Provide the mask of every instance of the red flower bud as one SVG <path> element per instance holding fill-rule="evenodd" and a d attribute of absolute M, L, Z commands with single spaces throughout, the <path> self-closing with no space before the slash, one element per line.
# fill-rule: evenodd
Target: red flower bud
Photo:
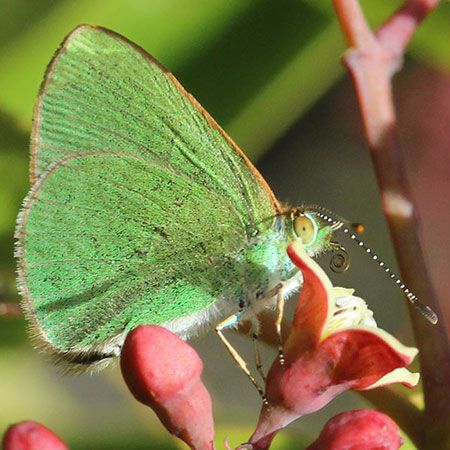
<path fill-rule="evenodd" d="M 121 354 L 121 368 L 124 379 L 130 391 L 137 400 L 153 409 L 169 432 L 177 436 L 188 444 L 193 450 L 213 450 L 214 427 L 211 398 L 200 377 L 203 369 L 202 361 L 194 349 L 175 335 L 163 327 L 145 325 L 137 328 L 129 333 L 125 341 Z"/>
<path fill-rule="evenodd" d="M 330 419 L 325 425 L 321 432 L 319 438 L 306 450 L 398 450 L 402 445 L 404 440 L 400 437 L 398 426 L 388 416 L 373 410 L 353 410 L 338 415 Z"/>
<path fill-rule="evenodd" d="M 36 422 L 30 421 L 25 421 L 10 426 L 4 434 L 2 445 L 3 450 L 68 450 L 68 447 L 50 430 L 44 426 Z"/>

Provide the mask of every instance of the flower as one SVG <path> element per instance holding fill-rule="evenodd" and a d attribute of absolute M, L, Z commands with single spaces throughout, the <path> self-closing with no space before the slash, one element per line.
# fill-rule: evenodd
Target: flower
<path fill-rule="evenodd" d="M 130 391 L 137 400 L 153 409 L 167 430 L 184 441 L 194 450 L 213 450 L 214 428 L 211 397 L 200 379 L 203 368 L 201 359 L 193 348 L 166 329 L 158 326 L 143 325 L 136 328 L 128 334 L 122 349 L 120 364 L 123 377 Z"/>
<path fill-rule="evenodd" d="M 34 421 L 25 421 L 10 426 L 5 433 L 3 437 L 2 446 L 3 450 L 68 450 L 67 446 L 50 430 L 44 426 Z"/>
<path fill-rule="evenodd" d="M 288 246 L 288 255 L 302 272 L 304 281 L 294 317 L 291 331 L 284 345 L 285 364 L 282 366 L 278 357 L 274 362 L 268 374 L 266 386 L 266 395 L 269 405 L 262 407 L 258 424 L 249 442 L 253 449 L 266 449 L 277 432 L 295 419 L 318 410 L 327 404 L 338 395 L 349 390 L 366 390 L 392 383 L 401 383 L 409 387 L 416 386 L 419 376 L 408 371 L 405 367 L 411 363 L 417 353 L 417 349 L 403 346 L 399 341 L 385 331 L 377 327 L 372 314 L 362 299 L 354 296 L 352 290 L 341 288 L 333 288 L 330 280 L 316 262 L 311 259 L 304 250 L 300 239 Z"/>
<path fill-rule="evenodd" d="M 399 434 L 399 429 L 395 422 L 387 416 L 379 412 L 372 410 L 354 410 L 345 412 L 333 417 L 327 422 L 322 430 L 318 439 L 305 450 L 309 450 L 389 450 L 397 450 L 402 446 L 403 440 Z"/>

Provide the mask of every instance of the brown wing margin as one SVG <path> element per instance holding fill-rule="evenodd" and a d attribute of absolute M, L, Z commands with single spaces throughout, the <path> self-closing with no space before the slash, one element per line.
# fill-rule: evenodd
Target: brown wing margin
<path fill-rule="evenodd" d="M 277 214 L 281 213 L 282 209 L 274 194 L 263 177 L 239 147 L 200 104 L 181 84 L 169 70 L 141 47 L 123 36 L 104 27 L 84 24 L 78 26 L 66 36 L 47 67 L 44 78 L 40 87 L 37 100 L 34 108 L 33 125 L 31 135 L 30 179 L 32 184 L 37 180 L 37 171 L 36 164 L 39 145 L 39 132 L 41 104 L 46 87 L 52 76 L 53 68 L 57 62 L 60 55 L 64 52 L 68 42 L 77 31 L 84 28 L 98 29 L 122 41 L 131 46 L 141 54 L 146 60 L 155 65 L 171 80 L 176 87 L 192 104 L 203 116 L 212 128 L 220 132 L 224 138 L 235 152 L 239 155 L 258 181 L 268 195 Z"/>

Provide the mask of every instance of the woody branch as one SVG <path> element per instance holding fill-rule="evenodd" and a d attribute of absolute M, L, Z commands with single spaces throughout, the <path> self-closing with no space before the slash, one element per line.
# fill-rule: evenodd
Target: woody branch
<path fill-rule="evenodd" d="M 405 49 L 420 22 L 438 5 L 439 0 L 409 0 L 383 25 L 375 33 L 369 28 L 357 0 L 333 0 L 336 13 L 350 48 L 345 53 L 343 61 L 353 80 L 358 100 L 368 144 L 370 149 L 380 191 L 383 207 L 389 226 L 401 272 L 406 283 L 442 317 L 445 301 L 437 297 L 430 278 L 424 256 L 417 209 L 408 184 L 404 162 L 405 154 L 401 152 L 397 129 L 397 122 L 392 93 L 392 77 L 401 67 Z M 424 448 L 438 448 L 449 436 L 450 408 L 450 394 L 445 380 L 450 380 L 450 353 L 444 321 L 432 326 L 414 312 L 412 318 L 420 358 L 425 400 L 425 409 L 422 424 L 425 435 Z"/>

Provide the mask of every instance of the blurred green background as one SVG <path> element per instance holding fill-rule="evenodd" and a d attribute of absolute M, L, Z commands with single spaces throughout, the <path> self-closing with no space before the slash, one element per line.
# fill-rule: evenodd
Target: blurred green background
<path fill-rule="evenodd" d="M 64 36 L 79 23 L 99 24 L 112 29 L 135 41 L 169 68 L 257 164 L 280 200 L 291 203 L 316 202 L 367 226 L 367 240 L 389 264 L 396 267 L 379 201 L 369 155 L 365 147 L 353 92 L 339 61 L 345 46 L 329 0 L 0 0 L 0 301 L 18 301 L 14 281 L 13 232 L 16 215 L 28 188 L 28 145 L 33 103 L 46 66 Z M 125 390 L 117 367 L 94 376 L 73 377 L 63 376 L 30 347 L 23 319 L 0 319 L 0 433 L 10 423 L 30 418 L 44 423 L 67 441 L 72 449 L 172 449 L 181 447 L 164 432 L 150 411 L 135 402 Z M 403 146 L 407 154 L 407 166 L 420 214 L 429 265 L 439 292 L 448 292 L 450 284 L 446 267 L 450 247 L 448 242 L 450 118 L 450 31 L 450 3 L 444 2 L 413 38 L 404 71 L 395 79 Z M 257 418 L 260 400 L 213 335 L 193 342 L 205 361 L 205 379 L 214 399 L 219 449 L 226 434 L 234 446 L 248 438 Z M 355 288 L 370 304 L 379 323 L 407 344 L 414 344 L 402 296 L 365 256 L 349 246 L 354 261 L 350 272 L 340 277 L 332 276 L 336 283 Z M 354 394 L 341 397 L 319 413 L 298 422 L 274 442 L 273 449 L 301 449 L 317 435 L 325 420 L 340 411 L 368 405 Z M 401 2 L 388 0 L 367 0 L 362 3 L 372 26 L 379 24 Z M 246 338 L 233 336 L 240 350 L 251 358 L 251 344 Z M 265 353 L 267 366 L 274 354 L 268 349 Z M 410 392 L 420 404 L 420 389 Z"/>

